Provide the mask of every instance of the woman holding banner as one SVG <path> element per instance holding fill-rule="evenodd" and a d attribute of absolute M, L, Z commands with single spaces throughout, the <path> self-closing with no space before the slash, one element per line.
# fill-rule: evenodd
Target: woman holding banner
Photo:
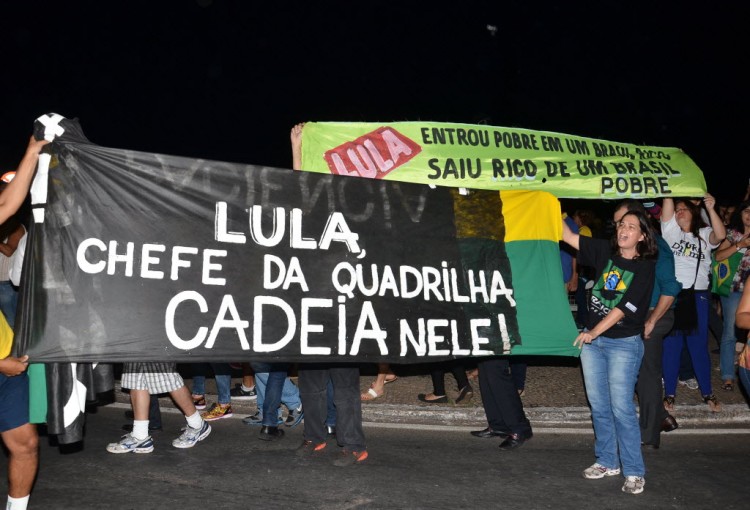
<path fill-rule="evenodd" d="M 682 290 L 678 296 L 675 311 L 675 325 L 673 331 L 664 339 L 663 354 L 663 370 L 665 394 L 664 405 L 670 413 L 674 408 L 677 382 L 683 343 L 687 345 L 702 396 L 712 412 L 720 412 L 721 405 L 713 393 L 711 381 L 711 365 L 707 342 L 710 299 L 709 277 L 712 252 L 726 236 L 725 226 L 715 209 L 715 198 L 707 193 L 703 199 L 711 225 L 706 227 L 700 209 L 689 199 L 664 198 L 662 202 L 661 228 L 663 238 L 670 246 L 674 255 L 676 276 L 682 285 Z"/>
<path fill-rule="evenodd" d="M 621 491 L 632 494 L 643 493 L 645 482 L 645 467 L 642 456 L 640 428 L 633 401 L 636 382 L 644 350 L 642 336 L 649 307 L 653 284 L 657 251 L 656 239 L 645 214 L 631 210 L 621 218 L 611 242 L 575 235 L 563 220 L 563 240 L 578 251 L 580 263 L 593 267 L 596 281 L 591 293 L 589 328 L 582 330 L 573 343 L 582 349 L 581 360 L 587 396 L 590 403 L 595 436 L 595 463 L 582 472 L 585 479 L 598 479 L 623 473 L 626 479 Z"/>

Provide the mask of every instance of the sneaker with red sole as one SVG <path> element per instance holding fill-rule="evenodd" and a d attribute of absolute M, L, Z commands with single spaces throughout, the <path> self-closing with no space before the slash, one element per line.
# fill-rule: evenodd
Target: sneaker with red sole
<path fill-rule="evenodd" d="M 295 450 L 295 455 L 299 457 L 305 457 L 315 455 L 321 453 L 328 446 L 325 442 L 317 444 L 310 440 L 304 440 L 302 444 Z"/>
<path fill-rule="evenodd" d="M 346 467 L 358 464 L 364 461 L 368 458 L 368 453 L 366 450 L 360 451 L 352 451 L 344 450 L 339 458 L 333 462 L 334 465 L 340 467 Z"/>

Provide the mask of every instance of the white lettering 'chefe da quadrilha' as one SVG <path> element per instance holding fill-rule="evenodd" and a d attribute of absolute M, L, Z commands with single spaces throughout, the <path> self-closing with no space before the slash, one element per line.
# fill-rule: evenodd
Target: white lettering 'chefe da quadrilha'
<path fill-rule="evenodd" d="M 395 271 L 392 267 L 339 262 L 331 273 L 331 285 L 339 294 L 336 306 L 331 298 L 302 297 L 297 309 L 280 297 L 258 295 L 253 298 L 252 347 L 246 334 L 251 322 L 243 319 L 231 294 L 224 294 L 218 311 L 213 315 L 204 296 L 195 290 L 183 290 L 169 300 L 165 313 L 165 334 L 172 345 L 182 350 L 191 350 L 203 346 L 210 350 L 223 329 L 235 330 L 241 350 L 262 353 L 279 351 L 287 346 L 299 330 L 301 355 L 358 355 L 363 341 L 375 341 L 381 355 L 388 355 L 387 332 L 381 328 L 371 301 L 362 301 L 357 325 L 349 340 L 346 323 L 348 299 L 373 296 L 457 303 L 474 302 L 496 303 L 500 298 L 506 299 L 510 307 L 516 307 L 512 289 L 507 288 L 500 272 L 468 272 L 468 294 L 459 291 L 459 273 L 444 261 L 441 268 L 400 266 Z M 112 240 L 107 243 L 97 238 L 88 238 L 80 243 L 77 250 L 77 266 L 86 273 L 134 276 L 137 259 L 139 263 L 137 277 L 148 279 L 168 279 L 175 281 L 199 259 L 201 283 L 207 286 L 226 286 L 221 260 L 228 255 L 226 250 L 179 246 L 169 249 L 165 244 L 143 243 L 138 258 L 135 254 L 135 243 L 129 242 L 119 251 L 119 242 Z M 490 325 L 490 319 L 476 319 L 471 322 L 471 348 L 460 347 L 456 320 L 417 317 L 399 320 L 399 356 L 406 356 L 411 349 L 418 356 L 485 355 L 494 353 L 484 348 L 490 341 L 479 333 Z M 302 211 L 293 208 L 289 215 L 289 247 L 300 250 L 329 249 L 333 242 L 344 243 L 349 251 L 361 258 L 366 254 L 358 244 L 359 235 L 350 230 L 342 213 L 331 212 L 319 240 L 302 237 Z M 287 261 L 273 254 L 265 254 L 263 264 L 263 288 L 288 290 L 296 285 L 302 293 L 310 293 L 298 257 L 292 257 Z M 283 208 L 275 208 L 270 236 L 262 235 L 260 221 L 260 205 L 249 210 L 250 237 L 255 244 L 266 247 L 278 246 L 285 237 L 287 214 Z M 190 306 L 214 321 L 210 328 L 202 325 L 191 338 L 180 337 L 174 325 L 179 306 Z M 315 309 L 334 309 L 338 317 L 336 348 L 314 344 L 313 334 L 331 336 L 312 316 Z M 227 231 L 227 203 L 219 202 L 216 207 L 215 240 L 227 243 L 248 243 L 245 233 Z M 286 330 L 279 339 L 263 339 L 263 314 L 266 307 L 274 307 L 286 317 Z M 504 314 L 498 314 L 497 319 L 504 347 L 510 345 Z"/>

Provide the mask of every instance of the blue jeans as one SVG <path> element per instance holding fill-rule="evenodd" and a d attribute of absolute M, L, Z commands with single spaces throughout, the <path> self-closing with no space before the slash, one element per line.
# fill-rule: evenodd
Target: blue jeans
<path fill-rule="evenodd" d="M 739 378 L 747 393 L 750 394 L 750 370 L 744 368 L 740 366 L 738 369 Z"/>
<path fill-rule="evenodd" d="M 735 377 L 735 369 L 734 365 L 735 347 L 736 340 L 735 333 L 735 316 L 742 293 L 740 292 L 731 292 L 728 297 L 720 296 L 721 301 L 723 318 L 723 331 L 720 343 L 720 365 L 722 381 L 734 381 Z"/>
<path fill-rule="evenodd" d="M 327 411 L 325 423 L 326 426 L 335 427 L 336 425 L 336 411 L 333 382 L 329 376 L 327 384 L 326 392 L 327 396 Z"/>
<path fill-rule="evenodd" d="M 284 404 L 290 410 L 299 408 L 302 404 L 297 386 L 287 377 L 288 369 L 288 364 L 255 363 L 251 363 L 255 376 L 257 398 L 256 402 L 257 408 L 263 419 L 262 426 L 277 426 L 281 415 L 280 404 Z"/>
<path fill-rule="evenodd" d="M 14 329 L 14 322 L 16 317 L 18 293 L 10 281 L 0 282 L 0 310 L 4 315 L 11 329 Z"/>
<path fill-rule="evenodd" d="M 231 383 L 231 367 L 226 363 L 210 363 L 214 372 L 219 404 L 229 404 L 231 401 L 230 391 Z M 206 372 L 208 367 L 208 363 L 197 363 L 193 368 L 194 373 L 193 378 L 192 393 L 196 395 L 205 395 L 205 386 Z"/>
<path fill-rule="evenodd" d="M 644 351 L 643 341 L 640 335 L 630 337 L 618 338 L 599 337 L 590 344 L 584 344 L 580 357 L 583 370 L 586 392 L 590 404 L 595 435 L 595 455 L 598 463 L 608 468 L 616 468 L 622 465 L 623 476 L 644 476 L 645 470 L 641 449 L 641 433 L 633 397 L 636 383 Z"/>

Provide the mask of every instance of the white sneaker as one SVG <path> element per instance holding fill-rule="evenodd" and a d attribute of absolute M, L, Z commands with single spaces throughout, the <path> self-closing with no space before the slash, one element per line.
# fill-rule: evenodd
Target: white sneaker
<path fill-rule="evenodd" d="M 699 387 L 697 380 L 694 378 L 689 378 L 691 379 L 683 380 L 678 380 L 678 382 L 681 386 L 685 386 L 689 389 L 694 390 L 698 389 Z"/>
<path fill-rule="evenodd" d="M 626 493 L 633 494 L 639 494 L 644 491 L 645 481 L 644 477 L 634 476 L 627 476 L 624 483 L 622 487 L 622 491 Z"/>
<path fill-rule="evenodd" d="M 201 429 L 195 429 L 189 426 L 186 427 L 181 435 L 172 442 L 173 446 L 177 448 L 192 448 L 196 443 L 205 439 L 211 433 L 211 426 L 204 419 Z"/>
<path fill-rule="evenodd" d="M 133 436 L 131 432 L 121 438 L 120 442 L 114 443 L 109 443 L 106 448 L 108 452 L 117 454 L 122 453 L 127 453 L 131 452 L 138 453 L 151 453 L 154 449 L 154 444 L 151 436 L 148 436 L 144 439 L 138 439 Z"/>
<path fill-rule="evenodd" d="M 607 476 L 612 476 L 619 475 L 621 471 L 620 468 L 609 468 L 602 465 L 598 463 L 596 463 L 591 466 L 583 471 L 583 477 L 587 479 L 599 479 L 603 478 Z"/>

